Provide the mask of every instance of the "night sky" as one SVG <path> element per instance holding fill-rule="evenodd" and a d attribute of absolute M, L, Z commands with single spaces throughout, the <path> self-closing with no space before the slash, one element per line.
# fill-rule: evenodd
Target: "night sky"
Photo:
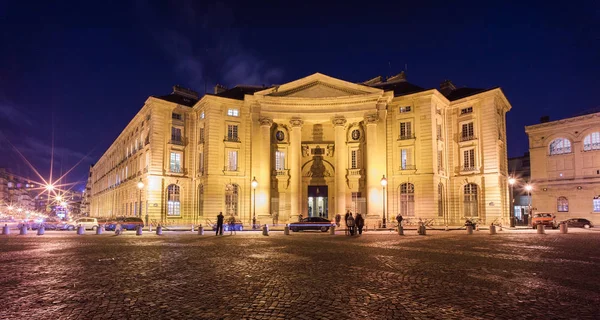
<path fill-rule="evenodd" d="M 552 121 L 599 107 L 600 41 L 600 6 L 598 1 L 562 2 L 558 5 L 506 5 L 490 7 L 486 0 L 470 3 L 456 1 L 431 2 L 395 1 L 394 5 L 365 1 L 359 6 L 351 6 L 352 1 L 327 6 L 325 2 L 279 1 L 223 2 L 173 1 L 158 5 L 156 1 L 74 2 L 55 4 L 50 1 L 0 1 L 0 167 L 7 167 L 24 176 L 34 176 L 14 150 L 12 143 L 46 177 L 49 173 L 52 136 L 54 136 L 55 176 L 81 162 L 68 176 L 69 182 L 86 181 L 88 167 L 98 159 L 142 106 L 148 96 L 169 94 L 174 83 L 208 93 L 216 83 L 232 86 L 239 84 L 280 84 L 318 72 L 353 82 L 364 81 L 379 75 L 390 76 L 406 70 L 408 81 L 426 88 L 438 88 L 441 81 L 448 78 L 458 87 L 487 88 L 500 85 L 513 107 L 507 116 L 509 157 L 522 155 L 529 148 L 523 126 L 538 123 L 540 116 L 549 115 Z"/>

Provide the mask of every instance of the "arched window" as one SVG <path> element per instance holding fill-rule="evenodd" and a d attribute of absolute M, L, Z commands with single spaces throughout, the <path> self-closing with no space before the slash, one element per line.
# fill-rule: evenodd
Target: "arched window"
<path fill-rule="evenodd" d="M 239 189 L 238 185 L 234 184 L 228 184 L 226 185 L 225 196 L 225 200 L 226 210 L 225 208 L 226 215 L 231 216 L 229 215 L 237 216 L 238 214 L 238 201 Z"/>
<path fill-rule="evenodd" d="M 555 155 L 571 153 L 572 149 L 571 148 L 571 141 L 565 138 L 557 138 L 550 143 L 549 148 L 550 155 Z"/>
<path fill-rule="evenodd" d="M 402 216 L 415 216 L 414 209 L 414 185 L 411 183 L 404 183 L 400 185 L 400 212 Z"/>
<path fill-rule="evenodd" d="M 443 185 L 444 184 L 440 183 L 438 185 L 438 217 L 444 217 L 444 198 Z"/>
<path fill-rule="evenodd" d="M 599 150 L 600 150 L 600 132 L 593 132 L 585 137 L 584 140 L 584 151 Z"/>
<path fill-rule="evenodd" d="M 181 215 L 180 210 L 180 187 L 174 184 L 172 184 L 167 187 L 167 204 L 168 206 L 167 211 L 167 215 L 170 216 L 179 216 Z"/>
<path fill-rule="evenodd" d="M 570 211 L 568 209 L 569 203 L 568 205 L 568 200 L 566 197 L 560 196 L 562 197 L 557 198 L 557 211 L 560 212 L 566 212 Z"/>
<path fill-rule="evenodd" d="M 464 199 L 463 208 L 465 217 L 478 217 L 478 187 L 475 183 L 470 183 L 464 186 Z"/>
<path fill-rule="evenodd" d="M 202 184 L 200 184 L 198 188 L 198 216 L 203 216 L 204 210 L 204 188 Z"/>

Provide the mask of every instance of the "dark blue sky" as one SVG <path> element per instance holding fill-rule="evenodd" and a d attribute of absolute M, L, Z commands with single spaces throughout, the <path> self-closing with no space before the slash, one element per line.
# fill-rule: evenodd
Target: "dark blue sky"
<path fill-rule="evenodd" d="M 206 84 L 209 92 L 216 82 L 227 85 L 283 83 L 317 72 L 354 82 L 363 81 L 378 75 L 391 76 L 407 68 L 408 81 L 424 87 L 438 87 L 441 80 L 450 79 L 459 87 L 501 87 L 514 108 L 507 116 L 509 157 L 522 155 L 529 148 L 523 126 L 537 123 L 543 114 L 557 120 L 599 106 L 600 42 L 600 9 L 598 1 L 527 4 L 487 4 L 486 0 L 471 3 L 456 1 L 389 4 L 363 1 L 361 6 L 351 6 L 351 1 L 330 5 L 323 2 L 247 2 L 152 1 L 78 2 L 54 4 L 49 1 L 0 1 L 0 132 L 0 164 L 27 176 L 29 172 L 8 141 L 14 144 L 44 175 L 48 175 L 51 138 L 54 131 L 56 167 L 55 175 L 84 160 L 69 176 L 70 181 L 85 181 L 88 166 L 98 158 L 131 119 L 149 95 L 168 94 L 175 83 L 203 92 Z"/>

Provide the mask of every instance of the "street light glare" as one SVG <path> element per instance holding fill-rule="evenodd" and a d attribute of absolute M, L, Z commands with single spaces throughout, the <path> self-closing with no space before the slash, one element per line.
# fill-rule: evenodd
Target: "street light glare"
<path fill-rule="evenodd" d="M 508 183 L 512 185 L 516 183 L 516 179 L 515 178 L 511 178 L 507 181 L 510 182 Z"/>
<path fill-rule="evenodd" d="M 386 186 L 387 184 L 387 179 L 385 177 L 385 175 L 384 175 L 381 180 L 381 182 L 380 180 L 382 186 Z"/>
<path fill-rule="evenodd" d="M 57 195 L 59 196 L 56 196 L 56 200 L 60 202 L 63 198 L 61 195 Z"/>
<path fill-rule="evenodd" d="M 528 184 L 528 185 L 525 186 L 525 188 L 527 191 L 531 191 L 532 190 L 532 186 Z"/>
<path fill-rule="evenodd" d="M 54 190 L 54 186 L 52 184 L 48 184 L 45 186 L 46 190 L 50 191 Z"/>
<path fill-rule="evenodd" d="M 61 206 L 66 207 L 67 206 L 67 202 L 63 202 L 62 201 Z"/>
<path fill-rule="evenodd" d="M 254 176 L 253 179 L 251 183 L 252 188 L 253 188 L 255 189 L 258 185 L 258 183 L 256 179 L 255 178 Z"/>
<path fill-rule="evenodd" d="M 144 188 L 144 183 L 140 180 L 137 184 L 138 189 L 140 189 L 140 190 Z"/>

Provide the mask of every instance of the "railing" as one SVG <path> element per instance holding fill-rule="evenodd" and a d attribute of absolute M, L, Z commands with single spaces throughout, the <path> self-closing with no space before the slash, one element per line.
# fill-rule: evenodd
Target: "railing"
<path fill-rule="evenodd" d="M 399 135 L 399 140 L 406 140 L 415 139 L 415 135 L 413 134 L 405 134 L 403 135 Z"/>
<path fill-rule="evenodd" d="M 477 168 L 473 166 L 463 166 L 461 169 L 462 172 L 470 172 L 477 171 Z"/>
<path fill-rule="evenodd" d="M 169 168 L 169 169 L 168 173 L 175 174 L 187 174 L 187 169 L 183 168 Z"/>
<path fill-rule="evenodd" d="M 348 176 L 360 176 L 361 174 L 361 170 L 363 169 L 359 169 L 353 168 L 355 169 L 348 169 Z"/>
<path fill-rule="evenodd" d="M 459 140 L 460 138 L 460 142 L 475 140 L 477 139 L 475 135 L 469 135 L 461 134 Z"/>
<path fill-rule="evenodd" d="M 184 145 L 184 141 L 182 137 L 173 137 L 172 135 L 170 142 L 172 144 L 180 145 Z"/>
<path fill-rule="evenodd" d="M 224 141 L 233 142 L 240 142 L 240 138 L 237 136 L 225 136 L 224 139 Z"/>
<path fill-rule="evenodd" d="M 238 171 L 238 167 L 236 166 L 237 167 L 229 166 L 224 166 L 224 169 L 222 170 L 227 171 L 234 172 Z"/>
<path fill-rule="evenodd" d="M 400 170 L 416 170 L 416 165 L 404 165 L 400 167 Z"/>
<path fill-rule="evenodd" d="M 288 169 L 282 169 L 280 170 L 274 170 L 273 172 L 275 176 L 283 176 L 287 175 Z"/>

